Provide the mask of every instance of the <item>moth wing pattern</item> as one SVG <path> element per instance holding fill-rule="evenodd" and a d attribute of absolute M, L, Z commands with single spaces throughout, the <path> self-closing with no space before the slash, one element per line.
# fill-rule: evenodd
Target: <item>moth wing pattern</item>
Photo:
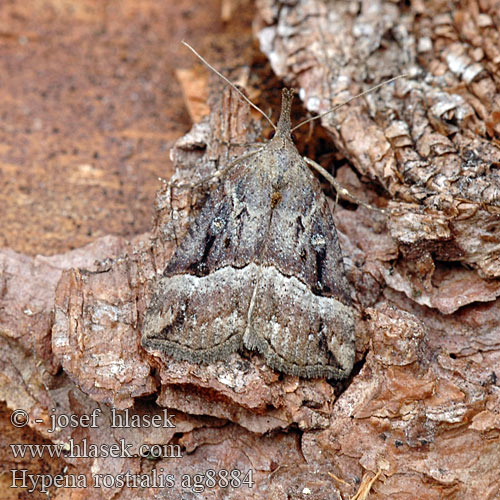
<path fill-rule="evenodd" d="M 354 315 L 334 222 L 321 187 L 299 154 L 290 138 L 290 95 L 286 93 L 277 134 L 262 150 L 232 169 L 209 196 L 165 270 L 144 318 L 142 343 L 146 347 L 153 347 L 181 359 L 199 363 L 210 363 L 244 347 L 260 352 L 268 365 L 282 372 L 307 378 L 322 377 L 344 378 L 352 369 L 354 358 Z"/>
<path fill-rule="evenodd" d="M 158 349 L 177 358 L 197 363 L 207 363 L 222 359 L 241 348 L 252 292 L 255 287 L 255 274 L 245 268 L 249 261 L 243 256 L 251 254 L 251 249 L 244 250 L 240 242 L 243 238 L 252 248 L 255 244 L 255 238 L 246 238 L 240 222 L 241 214 L 235 212 L 232 183 L 224 181 L 215 189 L 193 222 L 157 284 L 155 292 L 144 318 L 142 342 L 145 347 Z M 232 175 L 238 176 L 248 168 L 241 164 Z"/>
<path fill-rule="evenodd" d="M 281 372 L 308 378 L 321 377 L 340 379 L 345 377 L 352 370 L 354 357 L 354 332 L 351 308 L 334 299 L 312 295 L 308 287 L 294 277 L 286 278 L 273 267 L 262 268 L 255 294 L 254 308 L 259 312 L 250 317 L 243 344 L 249 349 L 258 350 L 264 357 L 268 365 Z"/>
<path fill-rule="evenodd" d="M 278 194 L 279 204 L 272 212 L 262 248 L 258 260 L 260 267 L 244 340 L 245 348 L 259 350 L 268 364 L 279 371 L 308 378 L 315 377 L 344 378 L 352 369 L 354 358 L 354 322 L 347 279 L 344 274 L 343 261 L 335 227 L 329 206 L 318 182 L 302 159 L 293 152 L 289 152 L 285 169 L 280 169 L 281 150 L 271 168 L 270 174 L 274 178 L 282 172 L 278 182 L 274 184 L 275 199 Z"/>
<path fill-rule="evenodd" d="M 246 327 L 246 316 L 254 284 L 251 274 L 239 272 L 233 273 L 231 268 L 226 268 L 206 276 L 198 277 L 187 274 L 161 278 L 145 319 L 143 330 L 143 346 L 160 350 L 177 358 L 197 363 L 207 363 L 222 359 L 229 354 L 240 349 L 242 344 L 242 337 Z M 207 307 L 208 298 L 211 306 Z"/>

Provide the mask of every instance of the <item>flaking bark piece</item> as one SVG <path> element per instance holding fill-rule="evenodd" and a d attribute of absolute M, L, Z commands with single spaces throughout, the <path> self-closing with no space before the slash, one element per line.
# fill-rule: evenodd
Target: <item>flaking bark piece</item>
<path fill-rule="evenodd" d="M 208 363 L 225 358 L 228 354 L 244 347 L 261 353 L 270 367 L 282 372 L 307 378 L 315 377 L 344 378 L 351 372 L 354 359 L 354 314 L 335 227 L 327 202 L 319 184 L 299 154 L 291 139 L 290 128 L 290 109 L 293 92 L 285 89 L 283 95 L 282 112 L 275 137 L 252 157 L 233 168 L 203 207 L 164 272 L 144 319 L 142 343 L 147 348 L 157 349 L 180 359 L 198 363 Z"/>
<path fill-rule="evenodd" d="M 402 2 L 364 2 L 358 10 L 348 1 L 296 0 L 292 6 L 276 0 L 260 0 L 256 3 L 258 15 L 254 24 L 261 49 L 267 56 L 276 74 L 300 89 L 300 97 L 308 111 L 320 114 L 366 87 L 397 74 L 407 74 L 404 78 L 326 116 L 322 122 L 331 134 L 336 147 L 351 163 L 364 180 L 373 179 L 391 198 L 389 224 L 392 236 L 404 251 L 409 238 L 414 253 L 427 259 L 429 250 L 434 261 L 452 261 L 477 270 L 484 279 L 500 278 L 500 227 L 497 222 L 500 204 L 500 151 L 498 140 L 500 129 L 498 91 L 495 68 L 498 57 L 498 30 L 492 29 L 499 9 L 492 2 L 458 2 L 452 9 L 444 2 L 420 2 L 409 8 Z"/>

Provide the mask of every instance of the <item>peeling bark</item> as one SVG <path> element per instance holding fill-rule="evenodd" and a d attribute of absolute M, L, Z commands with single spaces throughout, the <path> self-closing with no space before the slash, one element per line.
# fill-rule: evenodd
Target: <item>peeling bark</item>
<path fill-rule="evenodd" d="M 391 199 L 391 234 L 401 245 L 410 241 L 414 252 L 424 255 L 435 252 L 435 245 L 440 242 L 439 259 L 454 261 L 476 268 L 484 278 L 500 278 L 499 214 L 500 210 L 500 188 L 499 166 L 497 73 L 493 63 L 499 51 L 494 47 L 498 36 L 495 25 L 498 14 L 493 5 L 462 2 L 450 12 L 447 5 L 436 2 L 414 4 L 410 9 L 390 2 L 346 2 L 300 1 L 283 4 L 269 0 L 262 0 L 258 2 L 260 18 L 257 33 L 263 51 L 267 54 L 276 73 L 300 89 L 299 93 L 308 110 L 315 113 L 323 112 L 356 93 L 398 74 L 408 74 L 407 78 L 398 81 L 325 117 L 322 122 L 334 136 L 336 145 L 363 176 L 374 180 L 386 190 Z"/>

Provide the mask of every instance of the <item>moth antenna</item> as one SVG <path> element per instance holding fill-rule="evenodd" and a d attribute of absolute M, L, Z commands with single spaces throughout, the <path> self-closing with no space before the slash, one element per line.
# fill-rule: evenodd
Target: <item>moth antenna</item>
<path fill-rule="evenodd" d="M 408 76 L 408 74 L 402 74 L 385 81 L 362 92 L 350 98 L 344 102 L 335 106 L 329 110 L 316 116 L 307 119 L 299 123 L 299 124 L 292 128 L 291 132 L 293 132 L 300 127 L 315 120 L 319 119 L 326 115 L 335 111 L 341 107 L 348 104 L 354 100 L 359 98 L 374 91 L 379 88 L 396 80 Z"/>
<path fill-rule="evenodd" d="M 252 107 L 260 113 L 270 124 L 275 131 L 277 129 L 276 125 L 272 121 L 266 114 L 247 97 L 245 96 L 243 92 L 238 89 L 232 82 L 216 69 L 207 61 L 191 46 L 187 42 L 183 41 L 181 43 L 194 53 L 204 64 L 222 79 L 234 90 Z"/>

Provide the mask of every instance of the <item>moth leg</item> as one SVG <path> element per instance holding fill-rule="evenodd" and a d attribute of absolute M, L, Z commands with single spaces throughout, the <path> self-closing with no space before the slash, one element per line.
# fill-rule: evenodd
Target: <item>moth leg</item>
<path fill-rule="evenodd" d="M 244 155 L 238 158 L 232 162 L 222 169 L 193 183 L 180 183 L 178 184 L 174 181 L 171 185 L 172 188 L 185 188 L 194 189 L 206 183 L 219 178 L 225 175 L 233 168 L 238 164 L 243 161 L 253 156 L 263 150 L 265 148 L 260 148 L 260 149 Z"/>
<path fill-rule="evenodd" d="M 335 188 L 337 195 L 343 198 L 354 202 L 359 205 L 372 210 L 376 211 L 385 215 L 389 215 L 387 211 L 373 206 L 369 204 L 364 202 L 355 196 L 351 194 L 348 190 L 339 184 L 332 175 L 325 170 L 321 165 L 307 157 L 303 156 L 304 161 L 318 172 Z"/>
<path fill-rule="evenodd" d="M 229 149 L 234 148 L 246 148 L 248 149 L 258 147 L 265 145 L 266 144 L 261 141 L 248 143 L 247 142 L 243 143 L 230 142 L 223 140 L 219 141 Z"/>

